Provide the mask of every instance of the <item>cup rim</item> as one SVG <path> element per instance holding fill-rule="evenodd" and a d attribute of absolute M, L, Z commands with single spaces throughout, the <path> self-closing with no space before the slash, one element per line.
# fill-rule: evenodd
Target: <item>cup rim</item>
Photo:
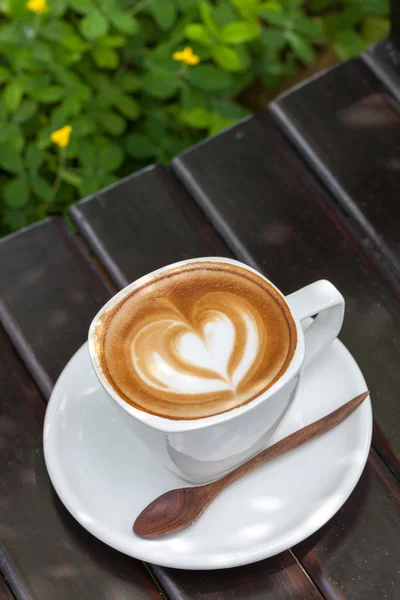
<path fill-rule="evenodd" d="M 214 256 L 182 260 L 157 269 L 143 276 L 126 286 L 110 299 L 98 312 L 93 319 L 89 328 L 88 337 L 89 354 L 94 371 L 101 384 L 112 400 L 116 402 L 127 414 L 148 426 L 164 433 L 176 433 L 202 429 L 225 422 L 238 417 L 252 410 L 286 385 L 299 371 L 304 361 L 305 348 L 304 333 L 299 321 L 290 308 L 284 295 L 270 280 L 257 270 L 235 259 Z M 148 413 L 131 405 L 119 396 L 111 386 L 101 371 L 100 364 L 95 348 L 96 336 L 95 332 L 96 326 L 103 313 L 109 310 L 134 288 L 150 280 L 155 276 L 167 270 L 195 262 L 223 262 L 244 268 L 258 275 L 274 288 L 284 302 L 292 317 L 296 327 L 297 339 L 295 351 L 283 375 L 266 391 L 247 403 L 222 413 L 203 418 L 177 420 Z"/>

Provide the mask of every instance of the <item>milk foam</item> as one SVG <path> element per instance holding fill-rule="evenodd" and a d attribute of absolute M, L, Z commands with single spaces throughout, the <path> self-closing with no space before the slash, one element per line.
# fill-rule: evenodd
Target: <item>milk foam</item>
<path fill-rule="evenodd" d="M 235 394 L 238 385 L 254 363 L 259 350 L 259 333 L 256 320 L 248 308 L 248 313 L 238 307 L 237 312 L 245 328 L 245 338 L 240 340 L 236 332 L 235 324 L 230 317 L 222 312 L 210 309 L 208 319 L 199 333 L 181 320 L 156 321 L 140 330 L 132 341 L 131 350 L 132 365 L 140 379 L 155 390 L 172 392 L 176 394 L 194 395 L 229 390 Z M 158 327 L 163 322 L 165 335 L 172 335 L 173 344 L 169 345 L 167 353 L 162 354 L 154 347 L 154 339 L 151 333 L 151 328 Z M 141 366 L 141 353 L 137 340 L 147 336 L 149 363 Z M 228 370 L 229 362 L 235 352 L 240 352 L 241 359 L 231 374 Z M 197 368 L 202 369 L 209 373 L 213 373 L 214 377 L 197 375 L 192 371 Z M 182 324 L 185 328 L 182 333 Z"/>

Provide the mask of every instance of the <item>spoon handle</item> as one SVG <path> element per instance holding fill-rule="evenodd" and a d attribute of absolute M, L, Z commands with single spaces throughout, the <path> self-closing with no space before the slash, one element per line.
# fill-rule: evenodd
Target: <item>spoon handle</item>
<path fill-rule="evenodd" d="M 354 398 L 326 416 L 286 437 L 258 454 L 221 479 L 204 486 L 208 491 L 214 497 L 237 480 L 272 460 L 281 456 L 293 449 L 324 434 L 346 419 L 363 401 L 371 393 L 367 391 Z"/>

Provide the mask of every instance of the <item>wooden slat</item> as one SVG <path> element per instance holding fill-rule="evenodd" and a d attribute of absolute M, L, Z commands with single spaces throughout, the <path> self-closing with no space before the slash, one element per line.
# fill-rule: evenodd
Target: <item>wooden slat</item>
<path fill-rule="evenodd" d="M 158 267 L 185 258 L 208 255 L 228 256 L 229 252 L 200 210 L 171 174 L 163 168 L 157 167 L 134 175 L 121 183 L 121 191 L 117 185 L 79 203 L 72 210 L 72 215 L 82 234 L 117 284 L 122 285 Z M 277 599 L 316 600 L 321 597 L 289 552 L 285 552 L 277 559 L 265 561 L 249 567 L 217 572 L 187 572 L 150 566 L 168 598 L 179 600 L 192 598 L 198 600 L 216 599 L 221 600 L 247 600 L 259 598 Z"/>
<path fill-rule="evenodd" d="M 286 293 L 322 277 L 330 279 L 343 293 L 347 302 L 346 318 L 341 337 L 357 359 L 365 373 L 372 393 L 375 412 L 388 438 L 399 450 L 400 444 L 399 433 L 400 414 L 397 403 L 399 351 L 395 336 L 400 337 L 398 304 L 377 280 L 376 274 L 365 256 L 358 256 L 351 246 L 352 241 L 336 219 L 330 199 L 303 164 L 275 126 L 270 116 L 266 114 L 249 120 L 188 151 L 173 161 L 175 170 L 238 256 L 255 264 Z M 310 538 L 306 555 L 297 547 L 295 552 L 327 598 L 365 599 L 365 586 L 373 587 L 376 597 L 395 598 L 394 589 L 399 587 L 400 575 L 396 567 L 399 556 L 392 554 L 400 535 L 400 512 L 394 501 L 399 488 L 392 489 L 392 479 L 370 476 L 377 457 L 372 454 L 366 474 L 342 511 L 319 532 Z M 381 567 L 381 556 L 388 556 L 385 571 L 392 575 L 388 580 L 375 576 Z M 336 546 L 331 543 L 331 551 L 328 555 L 324 549 L 329 540 L 336 540 Z M 392 511 L 387 516 L 380 514 L 390 506 Z M 374 530 L 380 531 L 374 539 Z M 364 587 L 358 584 L 362 578 Z"/>
<path fill-rule="evenodd" d="M 323 600 L 321 596 L 315 587 L 306 583 L 304 573 L 291 553 L 286 552 L 264 561 L 234 569 L 198 572 L 179 570 L 153 568 L 167 596 L 179 600 Z"/>
<path fill-rule="evenodd" d="M 180 184 L 162 167 L 151 167 L 145 170 L 127 177 L 116 185 L 104 189 L 93 196 L 78 203 L 71 209 L 70 214 L 94 252 L 107 270 L 117 286 L 123 287 L 133 280 L 155 269 L 179 260 L 207 255 L 226 255 L 227 249 L 212 229 L 209 223 L 197 206 L 188 200 L 188 195 Z"/>
<path fill-rule="evenodd" d="M 76 598 L 99 600 L 114 598 L 141 600 L 160 599 L 160 594 L 143 564 L 113 550 L 95 539 L 79 525 L 61 504 L 52 487 L 45 467 L 42 448 L 42 433 L 45 405 L 39 393 L 3 331 L 0 329 L 0 381 L 0 445 L 1 449 L 0 472 L 0 536 L 6 552 L 1 552 L 2 570 L 9 580 L 17 600 L 69 600 Z M 7 561 L 7 554 L 11 555 L 11 560 Z"/>
<path fill-rule="evenodd" d="M 361 60 L 355 60 L 338 66 L 308 81 L 285 93 L 270 105 L 270 109 L 286 134 L 299 150 L 359 229 L 360 237 L 366 249 L 380 254 L 381 266 L 400 280 L 400 237 L 398 227 L 400 216 L 399 190 L 400 184 L 400 107 L 384 86 Z"/>
<path fill-rule="evenodd" d="M 400 102 L 400 38 L 382 41 L 370 48 L 362 55 L 362 58 L 375 74 L 388 89 L 395 98 Z"/>
<path fill-rule="evenodd" d="M 49 397 L 54 382 L 69 359 L 86 339 L 90 321 L 112 293 L 99 277 L 92 265 L 85 257 L 61 220 L 43 222 L 24 231 L 0 240 L 0 318 L 44 395 Z"/>
<path fill-rule="evenodd" d="M 11 593 L 7 585 L 2 577 L 0 577 L 0 600 L 15 600 L 15 598 Z"/>
<path fill-rule="evenodd" d="M 330 198 L 322 189 L 286 142 L 269 115 L 265 114 L 247 121 L 184 154 L 175 160 L 174 168 L 238 256 L 261 270 L 287 294 L 319 278 L 331 279 L 346 298 L 346 319 L 340 337 L 354 355 L 365 374 L 372 393 L 375 418 L 384 435 L 375 440 L 376 447 L 400 476 L 400 406 L 397 393 L 400 388 L 400 348 L 397 342 L 400 338 L 400 309 L 397 299 L 378 281 L 374 268 L 364 255 L 358 256 L 352 247 L 352 240 L 338 221 Z"/>

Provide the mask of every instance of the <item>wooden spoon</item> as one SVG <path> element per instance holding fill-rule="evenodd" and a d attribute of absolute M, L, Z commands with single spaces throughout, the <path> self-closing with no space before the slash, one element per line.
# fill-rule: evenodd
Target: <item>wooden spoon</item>
<path fill-rule="evenodd" d="M 244 476 L 270 461 L 307 442 L 316 438 L 325 433 L 346 419 L 364 400 L 370 393 L 366 391 L 324 417 L 277 442 L 217 481 L 196 487 L 187 487 L 169 491 L 158 497 L 145 508 L 137 518 L 133 526 L 133 531 L 138 535 L 145 538 L 155 538 L 177 532 L 190 526 L 198 519 L 213 500 L 226 488 Z"/>

